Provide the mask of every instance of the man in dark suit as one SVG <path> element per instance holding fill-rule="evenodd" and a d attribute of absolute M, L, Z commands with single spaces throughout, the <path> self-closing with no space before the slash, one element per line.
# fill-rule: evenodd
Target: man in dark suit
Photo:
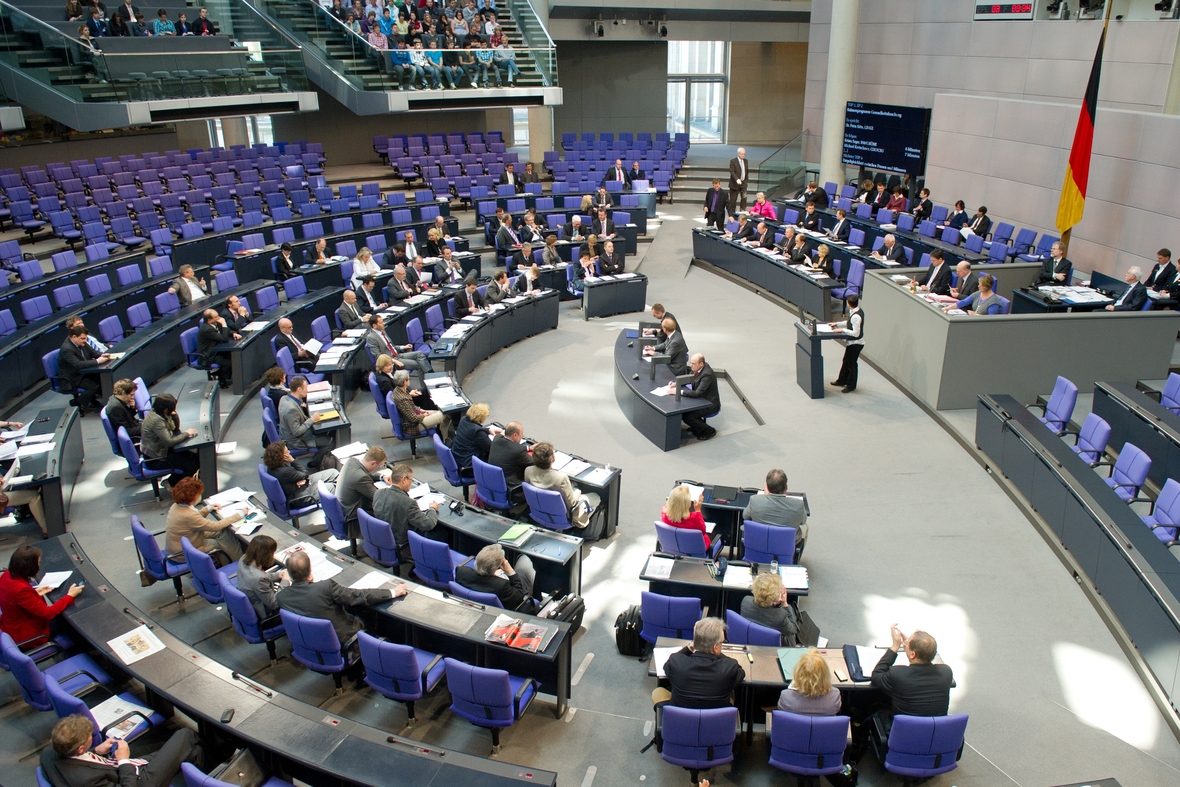
<path fill-rule="evenodd" d="M 615 223 L 607 215 L 606 209 L 600 208 L 591 226 L 591 232 L 596 235 L 601 242 L 608 239 L 613 239 L 616 235 Z"/>
<path fill-rule="evenodd" d="M 703 354 L 697 353 L 690 358 L 689 367 L 694 376 L 690 383 L 685 384 L 681 392 L 681 397 L 704 399 L 711 403 L 711 407 L 706 411 L 696 411 L 682 415 L 682 420 L 698 440 L 707 440 L 716 435 L 716 430 L 707 424 L 705 417 L 719 412 L 721 408 L 720 398 L 715 375 L 711 367 L 705 361 Z M 670 390 L 675 390 L 673 382 Z"/>
<path fill-rule="evenodd" d="M 921 289 L 937 295 L 950 295 L 951 274 L 949 265 L 945 262 L 943 252 L 936 248 L 930 255 L 930 264 L 918 283 Z"/>
<path fill-rule="evenodd" d="M 612 166 L 607 171 L 601 183 L 605 189 L 606 181 L 615 181 L 626 185 L 628 176 L 623 167 L 623 163 L 621 158 L 617 158 Z"/>
<path fill-rule="evenodd" d="M 232 331 L 222 317 L 214 309 L 208 309 L 203 314 L 203 320 L 198 330 L 197 351 L 206 367 L 215 363 L 218 365 L 217 375 L 221 389 L 227 389 L 231 386 L 232 362 L 228 353 L 216 351 L 217 346 L 240 339 L 241 335 Z"/>
<path fill-rule="evenodd" d="M 531 243 L 525 242 L 521 246 L 517 251 L 513 253 L 508 267 L 513 270 L 517 270 L 530 267 L 533 263 L 533 252 Z"/>
<path fill-rule="evenodd" d="M 360 286 L 356 292 L 358 301 L 363 312 L 367 314 L 375 313 L 387 307 L 388 303 L 380 302 L 375 293 L 376 281 L 373 276 L 366 276 L 361 279 Z"/>
<path fill-rule="evenodd" d="M 336 313 L 340 323 L 345 330 L 361 328 L 363 323 L 362 318 L 364 313 L 358 305 L 356 295 L 352 290 L 345 290 L 342 305 L 337 309 Z"/>
<path fill-rule="evenodd" d="M 616 250 L 614 242 L 608 239 L 604 244 L 603 249 L 599 256 L 599 267 L 602 275 L 612 275 L 625 272 L 625 268 L 624 255 Z"/>
<path fill-rule="evenodd" d="M 755 224 L 749 221 L 749 214 L 743 213 L 738 216 L 738 228 L 729 236 L 736 241 L 747 241 L 753 237 L 755 232 Z"/>
<path fill-rule="evenodd" d="M 231 295 L 226 300 L 223 307 L 219 312 L 220 316 L 225 320 L 229 328 L 234 331 L 239 332 L 247 325 L 251 322 L 251 315 L 243 302 L 236 296 Z"/>
<path fill-rule="evenodd" d="M 521 184 L 540 183 L 539 177 L 535 170 L 534 166 L 532 162 L 526 162 L 525 166 L 525 170 L 520 176 Z"/>
<path fill-rule="evenodd" d="M 813 201 L 808 201 L 805 207 L 805 211 L 800 217 L 797 223 L 798 226 L 812 232 L 819 232 L 822 228 L 820 215 L 816 209 L 816 203 Z"/>
<path fill-rule="evenodd" d="M 513 228 L 513 222 L 511 214 L 506 213 L 504 220 L 496 234 L 496 246 L 500 251 L 507 252 L 520 245 L 519 237 Z"/>
<path fill-rule="evenodd" d="M 826 190 L 820 188 L 816 181 L 811 181 L 800 197 L 800 201 L 805 204 L 813 201 L 818 208 L 827 208 L 829 204 L 829 197 Z"/>
<path fill-rule="evenodd" d="M 919 198 L 913 207 L 912 212 L 916 222 L 921 222 L 930 218 L 933 207 L 931 200 L 929 199 L 930 191 L 926 188 L 922 188 L 919 193 Z"/>
<path fill-rule="evenodd" d="M 396 589 L 379 588 L 358 590 L 344 587 L 333 580 L 318 582 L 314 580 L 310 559 L 307 553 L 301 551 L 293 554 L 287 559 L 286 568 L 292 584 L 275 597 L 281 609 L 306 617 L 328 620 L 332 625 L 343 647 L 363 629 L 363 623 L 346 610 L 347 606 L 372 605 L 406 595 L 408 588 L 404 583 L 398 583 Z"/>
<path fill-rule="evenodd" d="M 965 239 L 974 234 L 984 238 L 990 232 L 991 220 L 987 214 L 987 210 L 986 206 L 980 206 L 975 217 L 967 225 L 959 231 Z"/>
<path fill-rule="evenodd" d="M 134 442 L 139 443 L 142 426 L 141 420 L 135 405 L 135 394 L 138 384 L 133 380 L 125 378 L 115 382 L 113 386 L 113 392 L 104 409 L 108 421 L 113 432 L 117 433 L 118 428 L 123 427 Z"/>
<path fill-rule="evenodd" d="M 1124 278 L 1128 285 L 1127 288 L 1114 304 L 1105 307 L 1107 311 L 1139 311 L 1147 300 L 1146 288 L 1141 281 L 1142 273 L 1140 267 L 1134 266 L 1127 271 Z"/>
<path fill-rule="evenodd" d="M 794 235 L 794 245 L 784 252 L 792 264 L 810 264 L 811 260 L 808 247 L 808 241 L 807 236 L 800 234 Z"/>
<path fill-rule="evenodd" d="M 389 281 L 387 286 L 388 290 L 388 296 L 391 303 L 399 303 L 417 294 L 416 289 L 408 280 L 408 272 L 405 266 L 400 265 L 394 268 L 394 275 Z"/>
<path fill-rule="evenodd" d="M 376 491 L 373 498 L 373 512 L 375 517 L 384 521 L 390 525 L 397 548 L 399 560 L 406 569 L 412 569 L 414 562 L 408 534 L 411 530 L 428 538 L 445 541 L 445 536 L 436 528 L 438 523 L 438 501 L 431 502 L 423 511 L 408 493 L 413 487 L 413 470 L 407 464 L 399 464 L 392 467 L 388 480 L 389 486 Z"/>
<path fill-rule="evenodd" d="M 956 286 L 951 288 L 951 295 L 961 300 L 969 297 L 978 290 L 978 284 L 979 274 L 972 271 L 970 263 L 966 261 L 961 261 L 956 265 L 957 282 Z"/>
<path fill-rule="evenodd" d="M 897 243 L 895 235 L 888 234 L 884 236 L 882 247 L 872 253 L 872 256 L 877 259 L 899 262 L 904 264 L 906 260 L 904 252 L 900 244 Z"/>
<path fill-rule="evenodd" d="M 431 278 L 430 274 L 424 271 L 424 261 L 420 256 L 413 259 L 410 264 L 405 266 L 406 280 L 410 286 L 414 289 L 415 294 L 419 294 L 430 287 Z"/>
<path fill-rule="evenodd" d="M 705 617 L 694 623 L 692 644 L 672 653 L 664 666 L 670 689 L 657 688 L 652 692 L 653 705 L 669 703 L 673 706 L 694 709 L 731 708 L 735 693 L 744 681 L 745 673 L 736 660 L 723 653 L 722 646 L 726 635 L 724 621 L 715 617 Z"/>
<path fill-rule="evenodd" d="M 276 273 L 280 280 L 286 280 L 298 275 L 294 272 L 299 263 L 293 258 L 293 246 L 288 242 L 284 242 L 280 247 L 280 252 L 276 257 L 272 258 Z"/>
<path fill-rule="evenodd" d="M 1153 267 L 1145 282 L 1146 287 L 1161 293 L 1167 291 L 1176 279 L 1178 270 L 1171 260 L 1171 251 L 1166 248 L 1161 248 L 1157 253 L 1157 263 Z"/>
<path fill-rule="evenodd" d="M 464 587 L 474 591 L 494 594 L 500 601 L 504 609 L 535 615 L 537 609 L 536 601 L 531 597 L 533 581 L 535 577 L 531 562 L 527 556 L 522 555 L 514 568 L 506 558 L 502 547 L 498 543 L 483 547 L 477 554 L 473 566 L 466 564 L 457 568 L 455 572 L 456 582 Z M 503 440 L 497 437 L 492 446 Z"/>
<path fill-rule="evenodd" d="M 881 715 L 889 721 L 894 714 L 918 716 L 946 716 L 949 709 L 949 692 L 954 683 L 952 668 L 948 665 L 934 663 L 937 653 L 936 639 L 924 631 L 916 631 L 907 638 L 895 623 L 891 628 L 892 643 L 872 670 L 871 677 L 872 686 L 886 694 L 891 700 L 891 712 Z M 910 666 L 894 666 L 899 651 L 904 648 Z"/>
<path fill-rule="evenodd" d="M 598 188 L 593 197 L 592 204 L 595 209 L 602 208 L 610 208 L 614 206 L 614 199 L 603 184 Z"/>
<path fill-rule="evenodd" d="M 678 324 L 674 315 L 666 310 L 663 305 L 659 303 L 654 303 L 651 308 L 651 315 L 661 327 L 655 328 L 645 328 L 643 334 L 646 337 L 655 337 L 658 343 L 666 342 L 667 336 L 662 329 L 662 324 L 665 319 L 669 319 Z"/>
<path fill-rule="evenodd" d="M 724 231 L 729 202 L 728 195 L 721 187 L 720 179 L 713 179 L 712 188 L 706 192 L 703 204 L 706 228 L 713 224 L 719 230 Z"/>
<path fill-rule="evenodd" d="M 674 319 L 665 316 L 661 324 L 662 329 L 665 336 L 664 340 L 653 346 L 644 347 L 644 355 L 651 355 L 660 354 L 670 356 L 669 367 L 675 375 L 687 374 L 688 347 L 682 333 Z"/>
<path fill-rule="evenodd" d="M 572 243 L 579 242 L 587 235 L 587 231 L 581 223 L 581 217 L 576 214 L 571 217 L 571 221 L 564 225 L 562 234 L 564 239 Z"/>
<path fill-rule="evenodd" d="M 505 165 L 505 170 L 500 176 L 498 182 L 501 185 L 512 185 L 517 193 L 523 192 L 523 184 L 514 171 L 514 164 L 509 163 Z"/>
<path fill-rule="evenodd" d="M 83 414 L 101 392 L 101 386 L 97 379 L 85 375 L 86 371 L 95 369 L 110 358 L 107 354 L 100 355 L 93 350 L 88 343 L 89 332 L 84 325 L 75 325 L 70 331 L 59 352 L 58 365 L 58 376 L 64 379 L 69 389 L 80 391 L 70 403 L 79 407 Z"/>
<path fill-rule="evenodd" d="M 774 229 L 764 221 L 760 221 L 754 234 L 748 242 L 763 249 L 772 250 L 775 248 Z"/>
<path fill-rule="evenodd" d="M 286 347 L 290 353 L 293 362 L 297 370 L 302 371 L 313 369 L 317 360 L 316 354 L 312 353 L 295 337 L 293 325 L 290 319 L 284 317 L 279 320 L 279 332 L 275 338 L 275 352 Z"/>
<path fill-rule="evenodd" d="M 485 309 L 485 303 L 482 295 L 478 292 L 476 280 L 470 278 L 465 281 L 464 289 L 454 296 L 455 314 L 456 319 L 461 319 L 471 314 L 476 313 Z"/>
<path fill-rule="evenodd" d="M 143 758 L 131 758 L 129 744 L 122 740 L 109 738 L 91 749 L 95 724 L 89 718 L 79 715 L 72 715 L 58 721 L 53 728 L 50 745 L 42 749 L 40 756 L 41 770 L 52 787 L 109 787 L 116 784 L 125 787 L 167 787 L 180 771 L 181 764 L 187 762 L 202 768 L 204 755 L 197 734 L 189 728 L 181 728 L 172 733 L 167 742 L 154 753 Z"/>
<path fill-rule="evenodd" d="M 744 148 L 738 148 L 736 157 L 729 162 L 729 192 L 731 199 L 731 206 L 737 211 L 745 211 L 746 205 L 749 174 L 749 163 L 746 158 L 746 152 Z"/>
<path fill-rule="evenodd" d="M 397 265 L 408 265 L 413 261 L 405 253 L 405 248 L 403 244 L 397 243 L 394 246 L 387 248 L 382 257 L 382 268 L 387 269 L 395 269 Z"/>
<path fill-rule="evenodd" d="M 633 187 L 632 184 L 636 181 L 643 180 L 647 180 L 647 174 L 641 169 L 638 161 L 633 161 L 632 168 L 627 171 L 627 183 L 628 187 Z"/>
<path fill-rule="evenodd" d="M 1055 242 L 1051 248 L 1049 257 L 1043 261 L 1033 286 L 1048 285 L 1063 285 L 1068 284 L 1068 274 L 1072 267 L 1072 263 L 1064 257 L 1064 245 L 1060 242 Z"/>
<path fill-rule="evenodd" d="M 846 211 L 841 208 L 836 211 L 837 220 L 834 226 L 825 233 L 829 238 L 843 243 L 847 243 L 850 235 L 851 228 L 851 224 L 848 220 Z"/>
<path fill-rule="evenodd" d="M 533 464 L 527 446 L 523 440 L 523 426 L 517 422 L 510 422 L 505 426 L 504 433 L 493 438 L 489 454 L 488 463 L 499 467 L 503 470 L 506 482 L 509 487 L 519 486 L 523 482 L 524 470 Z"/>

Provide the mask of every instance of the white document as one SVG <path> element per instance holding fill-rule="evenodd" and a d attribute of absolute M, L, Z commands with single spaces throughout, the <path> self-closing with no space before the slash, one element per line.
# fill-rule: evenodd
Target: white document
<path fill-rule="evenodd" d="M 946 314 L 952 316 L 966 316 L 967 312 L 961 309 L 955 308 L 947 311 Z"/>
<path fill-rule="evenodd" d="M 359 338 L 363 337 L 367 333 L 367 329 L 350 329 L 343 331 L 342 336 L 350 338 Z"/>
<path fill-rule="evenodd" d="M 563 470 L 566 465 L 574 459 L 569 455 L 560 451 L 554 451 L 554 459 L 551 468 L 554 470 Z"/>
<path fill-rule="evenodd" d="M 164 644 L 145 624 L 121 636 L 114 638 L 106 643 L 126 665 L 130 665 L 166 648 Z"/>
<path fill-rule="evenodd" d="M 662 386 L 658 388 L 651 391 L 652 395 L 663 396 L 667 396 L 672 394 L 667 386 Z"/>
<path fill-rule="evenodd" d="M 54 432 L 49 432 L 31 436 L 25 436 L 21 441 L 22 445 L 32 445 L 52 441 L 54 437 Z"/>
<path fill-rule="evenodd" d="M 217 455 L 230 455 L 236 452 L 237 446 L 237 441 L 233 442 L 219 443 L 215 445 L 215 451 Z"/>
<path fill-rule="evenodd" d="M 411 487 L 411 488 L 407 494 L 411 499 L 418 500 L 430 493 L 430 488 L 428 484 L 422 483 L 418 483 Z"/>
<path fill-rule="evenodd" d="M 604 484 L 610 477 L 613 472 L 603 468 L 596 468 L 586 475 L 583 480 L 589 483 L 596 484 Z"/>
<path fill-rule="evenodd" d="M 63 584 L 74 572 L 70 571 L 47 572 L 35 588 L 39 591 L 46 588 L 51 591 L 55 590 Z"/>
<path fill-rule="evenodd" d="M 335 449 L 331 452 L 340 460 L 345 460 L 353 456 L 357 456 L 365 453 L 368 449 L 368 445 L 360 440 Z"/>
<path fill-rule="evenodd" d="M 805 566 L 795 565 L 779 565 L 779 571 L 784 586 L 789 590 L 803 590 L 809 588 L 809 580 L 807 570 Z"/>
<path fill-rule="evenodd" d="M 17 458 L 37 455 L 47 453 L 56 447 L 56 443 L 51 442 L 47 443 L 40 443 L 32 445 L 22 445 L 15 454 Z"/>
<path fill-rule="evenodd" d="M 6 431 L 0 434 L 0 438 L 2 438 L 6 441 L 13 440 L 18 440 L 26 436 L 29 428 L 28 423 L 17 430 Z"/>
<path fill-rule="evenodd" d="M 329 389 L 313 391 L 307 394 L 307 401 L 310 403 L 328 401 L 332 399 L 333 392 L 330 388 Z"/>
<path fill-rule="evenodd" d="M 723 578 L 723 586 L 728 588 L 749 589 L 752 585 L 752 578 L 750 566 L 736 566 L 730 563 Z"/>
<path fill-rule="evenodd" d="M 828 334 L 835 333 L 840 329 L 832 327 L 825 323 L 816 323 L 816 329 L 817 333 L 824 333 Z"/>
<path fill-rule="evenodd" d="M 0 460 L 3 460 L 11 458 L 15 456 L 20 447 L 19 441 L 11 440 L 0 445 Z"/>
<path fill-rule="evenodd" d="M 394 576 L 378 571 L 372 571 L 349 586 L 352 589 L 374 589 L 379 588 L 394 580 Z"/>
<path fill-rule="evenodd" d="M 252 321 L 242 328 L 242 331 L 249 332 L 264 330 L 270 326 L 270 322 L 266 320 L 261 321 Z"/>
<path fill-rule="evenodd" d="M 306 542 L 300 542 L 276 554 L 276 558 L 281 562 L 285 563 L 290 556 L 297 552 L 305 552 L 310 559 L 313 579 L 315 581 L 324 581 L 340 573 L 343 569 L 338 565 L 330 561 L 321 549 Z"/>
<path fill-rule="evenodd" d="M 665 579 L 669 578 L 675 560 L 669 558 L 650 556 L 645 571 L 645 576 L 650 578 Z"/>
<path fill-rule="evenodd" d="M 564 472 L 571 477 L 579 475 L 586 470 L 591 467 L 590 463 L 584 461 L 579 459 L 573 459 L 564 467 Z"/>
<path fill-rule="evenodd" d="M 308 410 L 311 415 L 319 412 L 325 412 L 335 408 L 334 402 L 328 401 L 312 403 L 308 405 Z"/>
<path fill-rule="evenodd" d="M 350 546 L 350 542 L 345 539 L 341 539 L 331 535 L 324 543 L 324 546 L 332 549 L 339 550 Z"/>
<path fill-rule="evenodd" d="M 314 355 L 319 353 L 323 347 L 323 345 L 319 340 L 312 338 L 302 343 L 305 350 Z"/>
<path fill-rule="evenodd" d="M 421 511 L 425 511 L 429 508 L 431 504 L 437 502 L 441 508 L 446 503 L 446 498 L 444 495 L 437 493 L 431 493 L 424 495 L 417 500 L 417 504 Z"/>
<path fill-rule="evenodd" d="M 224 506 L 248 500 L 253 493 L 236 486 L 207 498 L 205 502 Z"/>
<path fill-rule="evenodd" d="M 333 348 L 345 348 L 353 346 L 359 343 L 359 338 L 347 337 L 342 336 L 334 339 L 332 343 Z"/>
<path fill-rule="evenodd" d="M 632 278 L 636 276 L 636 274 L 632 272 L 626 272 L 618 274 L 616 278 L 621 279 L 625 279 Z"/>
<path fill-rule="evenodd" d="M 685 487 L 689 490 L 690 499 L 695 501 L 703 498 L 704 490 L 703 486 L 688 484 L 679 484 Z"/>
<path fill-rule="evenodd" d="M 90 709 L 95 722 L 100 729 L 104 729 L 129 713 L 136 711 L 149 718 L 154 713 L 151 709 L 136 703 L 128 702 L 117 694 Z M 122 739 L 138 726 L 145 723 L 139 716 L 134 716 L 107 731 L 107 737 Z"/>
<path fill-rule="evenodd" d="M 665 672 L 666 663 L 671 655 L 682 649 L 679 645 L 670 647 L 657 647 L 653 649 L 653 658 L 655 663 L 656 675 L 660 678 L 666 677 Z"/>

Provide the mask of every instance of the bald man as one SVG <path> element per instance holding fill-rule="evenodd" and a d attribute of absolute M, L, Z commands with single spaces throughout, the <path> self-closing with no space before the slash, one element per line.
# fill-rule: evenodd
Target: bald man
<path fill-rule="evenodd" d="M 363 312 L 357 302 L 357 298 L 355 292 L 351 290 L 345 290 L 343 297 L 343 303 L 337 310 L 336 314 L 341 325 L 345 329 L 353 329 L 361 327 L 362 323 Z"/>
<path fill-rule="evenodd" d="M 669 317 L 665 317 L 661 325 L 665 339 L 653 346 L 644 347 L 644 355 L 664 354 L 669 356 L 669 367 L 675 375 L 686 374 L 688 369 L 688 350 L 686 342 L 675 320 Z"/>
<path fill-rule="evenodd" d="M 289 350 L 293 362 L 297 370 L 304 371 L 313 370 L 317 360 L 317 355 L 306 349 L 303 343 L 295 335 L 292 321 L 287 318 L 280 318 L 279 323 L 279 333 L 275 339 L 275 348 L 276 356 L 280 349 L 285 347 Z"/>

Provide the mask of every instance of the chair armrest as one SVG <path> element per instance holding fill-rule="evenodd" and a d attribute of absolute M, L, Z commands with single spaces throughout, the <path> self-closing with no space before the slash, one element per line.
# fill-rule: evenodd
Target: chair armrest
<path fill-rule="evenodd" d="M 165 529 L 161 529 L 156 531 L 151 531 L 152 536 L 158 536 L 166 533 L 166 527 Z"/>
<path fill-rule="evenodd" d="M 1114 463 L 1109 461 L 1104 460 L 1100 460 L 1097 462 L 1090 465 L 1096 469 L 1101 466 L 1108 466 L 1113 468 Z"/>
<path fill-rule="evenodd" d="M 534 696 L 537 689 L 536 681 L 532 678 L 528 678 L 521 686 L 517 692 L 513 700 L 514 716 L 518 720 L 521 714 L 520 702 L 525 692 L 530 685 L 534 686 Z"/>
<path fill-rule="evenodd" d="M 421 672 L 421 685 L 424 693 L 428 690 L 427 685 L 428 677 L 429 673 L 433 670 L 444 657 L 442 654 L 438 654 Z"/>
<path fill-rule="evenodd" d="M 1155 506 L 1155 501 L 1150 498 L 1136 495 L 1137 496 L 1128 501 L 1128 505 L 1139 502 L 1148 502 L 1151 506 L 1151 510 L 1153 513 Z"/>
<path fill-rule="evenodd" d="M 273 627 L 282 623 L 280 614 L 275 614 L 259 621 L 259 626 L 260 630 Z"/>
<path fill-rule="evenodd" d="M 30 651 L 24 652 L 24 646 L 28 645 L 36 640 L 46 638 L 42 636 L 37 636 L 15 644 L 23 653 L 35 662 L 40 662 L 57 654 L 61 649 L 58 645 L 51 640 L 35 648 Z M 41 655 L 35 655 L 43 651 L 49 651 Z"/>
<path fill-rule="evenodd" d="M 133 710 L 124 715 L 102 728 L 101 733 L 105 740 L 107 736 L 107 732 L 123 723 L 125 721 L 134 717 L 139 717 L 151 728 L 151 722 L 150 718 L 139 711 Z"/>
<path fill-rule="evenodd" d="M 187 564 L 186 557 L 183 552 L 165 555 L 165 561 L 171 561 L 176 563 L 180 563 Z"/>
<path fill-rule="evenodd" d="M 359 633 L 352 637 L 346 642 L 341 644 L 341 653 L 346 663 L 350 665 L 355 663 L 360 658 L 358 645 L 359 639 Z M 350 659 L 348 653 L 350 650 L 354 651 L 354 656 Z"/>

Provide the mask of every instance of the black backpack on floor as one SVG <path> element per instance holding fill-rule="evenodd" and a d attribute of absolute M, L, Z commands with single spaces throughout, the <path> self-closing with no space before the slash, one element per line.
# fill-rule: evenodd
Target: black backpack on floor
<path fill-rule="evenodd" d="M 642 625 L 641 608 L 637 605 L 632 605 L 617 617 L 615 624 L 616 634 L 616 643 L 619 653 L 626 656 L 643 657 L 646 652 L 646 643 L 640 636 Z"/>

